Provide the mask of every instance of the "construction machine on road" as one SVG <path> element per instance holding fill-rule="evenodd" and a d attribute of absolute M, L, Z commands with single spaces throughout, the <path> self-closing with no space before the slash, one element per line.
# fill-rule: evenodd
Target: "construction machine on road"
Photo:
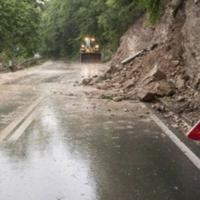
<path fill-rule="evenodd" d="M 81 45 L 80 50 L 80 60 L 82 63 L 89 62 L 99 62 L 101 61 L 101 57 L 100 46 L 95 37 L 85 37 Z"/>

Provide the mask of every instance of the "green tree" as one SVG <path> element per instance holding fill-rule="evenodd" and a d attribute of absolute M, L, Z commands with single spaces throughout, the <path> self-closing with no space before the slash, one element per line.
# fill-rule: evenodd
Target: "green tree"
<path fill-rule="evenodd" d="M 61 56 L 72 56 L 78 53 L 80 41 L 85 35 L 92 35 L 97 37 L 105 48 L 113 52 L 116 50 L 121 36 L 138 17 L 146 11 L 149 15 L 150 22 L 155 22 L 159 15 L 160 4 L 161 0 L 52 0 L 46 2 L 45 9 L 42 16 L 42 21 L 40 25 L 41 48 L 41 52 L 45 55 L 58 57 Z"/>
<path fill-rule="evenodd" d="M 158 19 L 160 15 L 162 5 L 164 4 L 165 0 L 138 0 L 138 4 L 142 7 L 140 8 L 144 8 L 147 13 L 148 13 L 149 21 L 151 24 L 154 24 Z"/>
<path fill-rule="evenodd" d="M 28 0 L 0 0 L 0 52 L 5 51 L 9 54 L 10 57 L 21 56 L 27 57 L 32 55 L 36 51 L 38 39 L 38 26 L 40 19 L 40 9 L 38 4 L 36 1 Z"/>

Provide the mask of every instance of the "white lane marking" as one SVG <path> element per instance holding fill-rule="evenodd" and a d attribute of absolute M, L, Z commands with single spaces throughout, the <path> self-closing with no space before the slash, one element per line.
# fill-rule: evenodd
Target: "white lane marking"
<path fill-rule="evenodd" d="M 25 131 L 31 124 L 35 118 L 36 116 L 36 110 L 34 110 L 26 119 L 17 129 L 10 137 L 8 140 L 9 141 L 13 142 L 18 140 L 23 134 Z"/>
<path fill-rule="evenodd" d="M 185 155 L 186 156 L 187 156 L 190 161 L 200 170 L 200 161 L 199 157 L 194 154 L 178 137 L 161 121 L 156 115 L 152 114 L 151 117 L 154 121 L 165 133 L 172 141 L 172 142 L 176 144 L 176 145 Z"/>
<path fill-rule="evenodd" d="M 0 142 L 1 142 L 7 138 L 16 128 L 21 123 L 41 102 L 44 98 L 45 97 L 39 97 L 38 99 L 31 104 L 31 106 L 29 106 L 27 110 L 18 118 L 16 119 L 12 122 L 4 129 L 0 132 Z"/>

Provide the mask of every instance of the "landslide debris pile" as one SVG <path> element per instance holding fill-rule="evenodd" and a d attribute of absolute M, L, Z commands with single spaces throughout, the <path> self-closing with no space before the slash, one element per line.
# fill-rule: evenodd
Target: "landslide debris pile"
<path fill-rule="evenodd" d="M 99 89 L 113 91 L 116 100 L 129 99 L 139 99 L 146 102 L 151 102 L 159 98 L 175 112 L 179 114 L 184 114 L 187 118 L 193 122 L 199 120 L 200 112 L 200 26 L 200 20 L 199 16 L 200 10 L 200 2 L 197 0 L 186 1 L 178 0 L 170 0 L 166 5 L 165 12 L 159 22 L 154 26 L 150 27 L 147 23 L 145 17 L 140 18 L 127 32 L 121 39 L 121 44 L 111 63 L 110 69 L 101 77 L 96 78 L 89 82 L 92 84 L 96 83 Z"/>

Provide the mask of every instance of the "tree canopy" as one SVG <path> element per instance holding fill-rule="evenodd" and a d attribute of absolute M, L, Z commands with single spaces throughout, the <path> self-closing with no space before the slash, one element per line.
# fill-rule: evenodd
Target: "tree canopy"
<path fill-rule="evenodd" d="M 46 56 L 53 56 L 57 57 L 64 56 L 74 56 L 78 51 L 81 39 L 86 35 L 91 35 L 97 37 L 106 51 L 114 52 L 118 45 L 120 37 L 137 18 L 146 11 L 149 13 L 149 18 L 152 23 L 155 22 L 159 15 L 161 0 L 0 0 L 0 55 L 4 52 L 11 57 L 15 57 L 19 56 L 28 57 L 38 51 Z"/>
<path fill-rule="evenodd" d="M 38 25 L 40 21 L 40 12 L 39 5 L 36 1 L 30 0 L 0 0 L 0 52 L 5 51 L 11 56 L 15 55 L 16 56 L 29 56 L 33 54 L 36 49 L 38 38 L 39 40 L 38 29 Z"/>
<path fill-rule="evenodd" d="M 122 34 L 140 13 L 136 1 L 132 0 L 75 0 L 77 1 L 71 0 L 52 0 L 47 3 L 46 8 L 43 14 L 42 18 L 41 29 L 41 33 L 43 52 L 44 52 L 50 55 L 61 56 L 67 54 L 72 56 L 76 52 L 80 42 L 81 38 L 86 35 L 93 35 L 97 37 L 101 42 L 105 46 L 112 50 L 116 49 L 119 39 Z"/>
<path fill-rule="evenodd" d="M 160 8 L 160 0 L 63 0 L 52 0 L 47 2 L 46 3 L 46 8 L 43 13 L 41 26 L 42 52 L 47 55 L 60 56 L 76 54 L 78 49 L 81 38 L 86 35 L 92 35 L 97 37 L 106 50 L 115 51 L 118 45 L 120 37 L 139 16 L 146 11 L 149 13 L 149 19 L 151 23 L 154 23 L 158 17 Z"/>

